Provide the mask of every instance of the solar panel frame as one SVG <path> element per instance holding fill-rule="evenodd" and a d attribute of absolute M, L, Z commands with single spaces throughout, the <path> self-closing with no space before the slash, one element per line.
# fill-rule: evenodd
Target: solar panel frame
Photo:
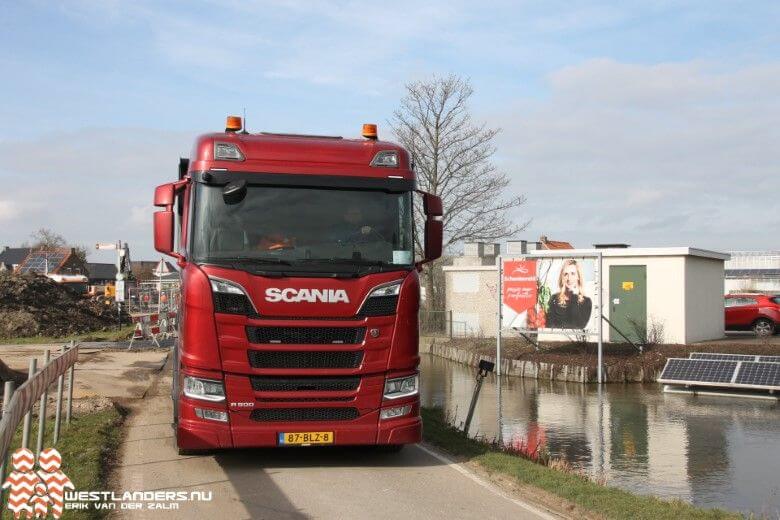
<path fill-rule="evenodd" d="M 780 363 L 780 356 L 769 355 L 767 356 L 758 356 L 758 360 L 756 361 L 763 362 Z"/>
<path fill-rule="evenodd" d="M 738 371 L 734 380 L 734 384 L 743 385 L 747 385 L 753 388 L 757 388 L 780 389 L 780 364 L 771 362 L 749 362 L 742 363 Z"/>
<path fill-rule="evenodd" d="M 689 359 L 709 360 L 730 361 L 757 361 L 758 355 L 735 354 L 713 353 L 690 353 Z"/>
<path fill-rule="evenodd" d="M 657 382 L 661 383 L 675 385 L 768 390 L 780 390 L 780 363 L 770 362 L 713 360 L 682 358 L 669 358 Z"/>
<path fill-rule="evenodd" d="M 669 382 L 676 381 L 680 384 L 714 384 L 721 385 L 725 383 L 729 383 L 732 379 L 735 371 L 739 362 L 735 361 L 703 360 L 682 358 L 669 358 L 658 380 L 660 382 Z"/>
<path fill-rule="evenodd" d="M 49 251 L 32 251 L 18 267 L 17 271 L 22 274 L 26 274 L 32 272 L 42 274 L 50 273 L 56 271 L 66 259 L 69 253 L 61 250 L 51 250 Z"/>

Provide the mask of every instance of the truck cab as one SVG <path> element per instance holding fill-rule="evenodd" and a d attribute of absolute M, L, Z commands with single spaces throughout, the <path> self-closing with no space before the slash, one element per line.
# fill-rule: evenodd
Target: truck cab
<path fill-rule="evenodd" d="M 420 441 L 418 342 L 419 272 L 423 264 L 441 256 L 442 209 L 439 197 L 417 191 L 409 154 L 399 145 L 378 140 L 375 125 L 363 125 L 363 139 L 244 132 L 240 118 L 229 117 L 226 131 L 199 136 L 189 159 L 180 161 L 179 179 L 156 188 L 154 224 L 155 249 L 176 258 L 182 274 L 179 333 L 174 355 L 173 401 L 177 446 L 181 452 L 223 448 L 326 444 L 399 446 Z M 417 238 L 415 220 L 423 233 Z"/>

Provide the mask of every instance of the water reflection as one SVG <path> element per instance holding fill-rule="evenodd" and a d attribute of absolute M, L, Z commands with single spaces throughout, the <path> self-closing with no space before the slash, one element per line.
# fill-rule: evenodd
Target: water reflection
<path fill-rule="evenodd" d="M 601 391 L 594 385 L 542 381 L 502 376 L 500 388 L 496 383 L 496 377 L 492 375 L 485 380 L 469 433 L 531 450 L 542 444 L 553 457 L 561 457 L 595 475 L 602 475 L 610 484 L 636 492 L 682 499 L 704 507 L 719 507 L 771 516 L 780 514 L 780 479 L 776 476 L 780 462 L 780 406 L 772 401 L 663 394 L 659 384 L 608 385 Z M 464 421 L 473 389 L 476 370 L 444 359 L 424 356 L 421 364 L 423 405 L 442 407 L 459 425 Z"/>

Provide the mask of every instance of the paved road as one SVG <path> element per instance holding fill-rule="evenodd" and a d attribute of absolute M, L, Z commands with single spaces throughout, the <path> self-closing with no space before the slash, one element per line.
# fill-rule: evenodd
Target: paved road
<path fill-rule="evenodd" d="M 117 491 L 136 490 L 200 490 L 213 492 L 212 502 L 181 503 L 179 511 L 142 511 L 118 513 L 114 515 L 126 518 L 228 518 L 232 520 L 265 518 L 298 519 L 302 518 L 383 519 L 443 518 L 518 519 L 559 518 L 507 495 L 481 480 L 463 467 L 424 447 L 416 446 L 408 447 L 398 454 L 383 454 L 370 449 L 340 448 L 238 450 L 223 452 L 212 456 L 180 457 L 176 455 L 170 420 L 169 378 L 164 375 L 143 400 L 139 402 L 129 420 L 128 438 L 123 446 L 115 487 Z"/>

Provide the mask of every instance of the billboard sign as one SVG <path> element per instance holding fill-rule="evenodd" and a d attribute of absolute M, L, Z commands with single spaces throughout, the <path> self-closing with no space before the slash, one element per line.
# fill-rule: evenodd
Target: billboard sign
<path fill-rule="evenodd" d="M 546 258 L 538 257 L 533 259 L 503 261 L 502 290 L 502 327 L 535 332 L 553 332 L 557 330 L 574 330 L 592 333 L 597 333 L 598 317 L 594 310 L 598 289 L 596 258 L 566 258 L 554 257 Z"/>

